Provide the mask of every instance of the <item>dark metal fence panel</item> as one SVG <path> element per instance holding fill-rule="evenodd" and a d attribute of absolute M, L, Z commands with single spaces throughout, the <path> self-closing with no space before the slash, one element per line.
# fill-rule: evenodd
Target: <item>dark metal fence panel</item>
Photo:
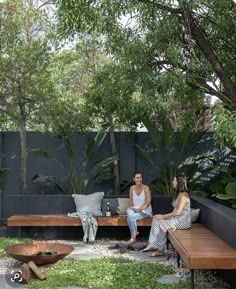
<path fill-rule="evenodd" d="M 163 164 L 175 163 L 179 158 L 178 153 L 180 149 L 177 139 L 169 152 L 164 146 L 163 139 L 160 140 L 160 149 L 154 148 L 148 132 L 131 133 L 121 132 L 115 134 L 119 156 L 120 179 L 121 183 L 132 180 L 133 172 L 137 170 L 143 172 L 144 183 L 150 185 L 153 178 L 160 176 L 163 172 Z M 52 186 L 40 185 L 32 184 L 31 180 L 35 174 L 42 175 L 64 176 L 68 173 L 69 163 L 62 137 L 33 132 L 27 133 L 28 141 L 28 147 L 29 153 L 27 175 L 27 185 L 25 195 L 35 196 L 36 195 L 54 195 L 62 193 L 56 187 Z M 5 175 L 5 184 L 3 188 L 1 203 L 2 207 L 0 218 L 6 217 L 8 210 L 8 196 L 14 195 L 18 195 L 18 190 L 20 166 L 20 138 L 18 132 L 2 132 L 0 145 L 1 153 L 1 161 L 2 167 L 9 168 L 9 172 Z M 222 162 L 226 159 L 227 165 L 235 161 L 235 155 L 231 154 L 227 149 L 217 150 L 213 145 L 211 134 L 205 137 L 205 141 L 201 141 L 198 148 L 194 148 L 194 155 L 201 153 L 208 153 L 210 149 L 214 153 L 219 156 Z M 84 148 L 87 143 L 89 138 L 94 138 L 97 133 L 80 133 L 70 138 L 78 165 L 78 171 L 81 172 Z M 91 184 L 87 192 L 104 191 L 106 196 L 114 195 L 114 180 L 109 180 L 98 183 Z M 62 165 L 61 167 L 51 160 L 34 155 L 29 152 L 33 148 L 40 148 L 49 152 L 53 153 Z M 111 149 L 108 134 L 103 144 L 99 149 L 94 160 L 98 160 L 111 154 Z M 153 156 L 153 160 L 159 168 L 156 169 L 150 164 L 140 151 L 134 148 L 134 144 L 138 144 L 143 148 L 148 150 Z M 209 182 L 210 177 L 198 176 L 197 179 L 202 182 Z M 128 196 L 128 187 L 120 194 L 124 196 Z M 157 192 L 152 192 L 154 196 Z"/>

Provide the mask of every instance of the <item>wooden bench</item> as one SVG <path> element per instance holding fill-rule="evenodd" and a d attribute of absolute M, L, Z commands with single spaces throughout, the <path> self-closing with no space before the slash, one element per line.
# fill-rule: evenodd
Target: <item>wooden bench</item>
<path fill-rule="evenodd" d="M 191 288 L 194 289 L 194 269 L 236 269 L 236 250 L 231 247 L 201 224 L 193 224 L 191 229 L 187 230 L 168 231 L 168 239 L 177 252 L 177 266 L 180 267 L 180 256 L 184 263 L 188 266 L 191 271 Z"/>
<path fill-rule="evenodd" d="M 12 227 L 18 227 L 18 235 L 20 238 L 21 232 L 21 227 L 32 227 L 39 226 L 37 227 L 60 226 L 81 226 L 81 222 L 79 218 L 69 217 L 66 215 L 42 215 L 38 214 L 30 215 L 16 215 L 10 216 L 7 220 L 7 226 Z M 126 217 L 122 216 L 121 217 L 117 216 L 113 217 L 98 217 L 97 220 L 98 226 L 128 226 L 127 219 Z M 148 218 L 137 221 L 138 226 L 151 226 L 152 218 Z"/>

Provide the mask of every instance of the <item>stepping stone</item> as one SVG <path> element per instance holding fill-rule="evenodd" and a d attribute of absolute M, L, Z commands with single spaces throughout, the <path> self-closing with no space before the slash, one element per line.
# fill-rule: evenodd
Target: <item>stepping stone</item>
<path fill-rule="evenodd" d="M 175 284 L 179 282 L 180 280 L 181 279 L 174 274 L 166 274 L 168 275 L 163 275 L 158 279 L 156 280 L 160 283 L 163 284 Z"/>
<path fill-rule="evenodd" d="M 164 254 L 163 256 L 154 257 L 150 257 L 151 252 L 145 253 L 144 253 L 140 251 L 130 251 L 126 254 L 131 257 L 132 257 L 132 259 L 144 261 L 152 263 L 162 262 L 163 261 L 167 261 L 169 257 L 169 255 L 168 254 Z"/>
<path fill-rule="evenodd" d="M 119 249 L 123 252 L 120 253 L 123 253 L 130 250 L 133 251 L 139 251 L 143 249 L 144 247 L 145 249 L 145 243 L 143 242 L 137 242 L 133 244 L 128 244 L 124 242 L 118 242 L 113 244 L 108 248 L 112 250 L 113 249 Z"/>

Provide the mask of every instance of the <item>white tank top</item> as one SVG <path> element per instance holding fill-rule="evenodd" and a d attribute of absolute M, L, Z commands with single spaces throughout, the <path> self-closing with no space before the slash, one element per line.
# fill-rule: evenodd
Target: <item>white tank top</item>
<path fill-rule="evenodd" d="M 133 203 L 134 207 L 138 208 L 142 206 L 145 202 L 145 194 L 144 190 L 142 191 L 140 195 L 137 195 L 134 190 L 133 188 Z M 150 216 L 152 216 L 152 209 L 151 204 L 145 209 L 141 211 L 149 215 Z"/>

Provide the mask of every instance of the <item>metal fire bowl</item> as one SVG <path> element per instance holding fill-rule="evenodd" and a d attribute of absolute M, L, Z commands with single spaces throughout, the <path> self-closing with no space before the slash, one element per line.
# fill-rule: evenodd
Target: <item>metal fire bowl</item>
<path fill-rule="evenodd" d="M 30 243 L 21 244 L 13 245 L 8 246 L 4 249 L 7 254 L 12 257 L 19 261 L 26 263 L 32 260 L 35 264 L 40 265 L 48 264 L 57 262 L 57 261 L 62 259 L 72 252 L 74 249 L 72 246 L 63 244 L 52 243 L 42 242 L 38 242 L 37 245 L 37 251 L 53 251 L 57 252 L 57 254 L 49 255 L 41 255 L 37 256 L 32 253 L 35 246 L 34 244 Z"/>

